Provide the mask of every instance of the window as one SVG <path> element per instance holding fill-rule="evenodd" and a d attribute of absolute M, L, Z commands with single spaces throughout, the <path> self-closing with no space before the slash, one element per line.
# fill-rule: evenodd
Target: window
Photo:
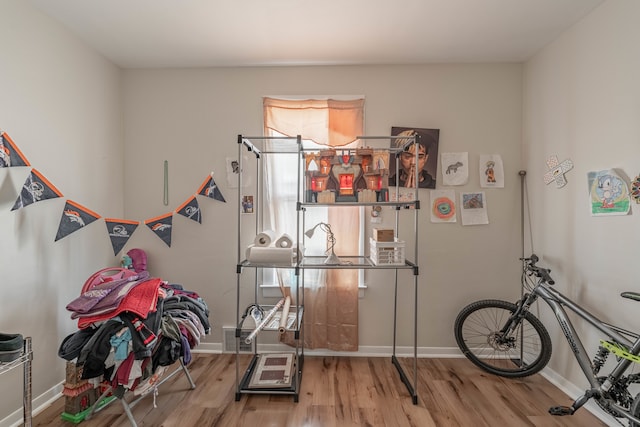
<path fill-rule="evenodd" d="M 305 348 L 325 348 L 344 351 L 357 350 L 358 342 L 358 291 L 361 273 L 355 269 L 333 270 L 305 270 Z M 364 100 L 337 101 L 331 99 L 287 100 L 264 98 L 264 123 L 266 136 L 302 136 L 304 148 L 318 149 L 347 147 L 356 143 L 356 137 L 363 134 Z M 297 219 L 296 202 L 298 198 L 298 153 L 295 149 L 292 154 L 272 155 L 265 156 L 265 198 L 268 220 L 274 230 L 294 236 L 303 231 L 296 229 Z M 363 207 L 314 208 L 305 213 L 305 230 L 320 222 L 329 222 L 336 236 L 336 253 L 352 254 L 361 253 Z M 305 239 L 307 254 L 323 254 L 326 249 L 326 238 Z M 283 286 L 291 277 L 292 269 L 278 272 Z M 285 151 L 277 149 L 278 140 L 269 140 L 267 151 Z M 287 271 L 289 277 L 283 277 L 283 271 Z"/>

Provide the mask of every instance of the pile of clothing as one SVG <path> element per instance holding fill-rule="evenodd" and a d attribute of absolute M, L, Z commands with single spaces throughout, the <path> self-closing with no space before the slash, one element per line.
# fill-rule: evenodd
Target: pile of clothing
<path fill-rule="evenodd" d="M 208 304 L 195 292 L 186 290 L 180 285 L 167 283 L 159 278 L 150 276 L 145 266 L 137 265 L 138 269 L 108 268 L 94 274 L 86 282 L 81 295 L 69 303 L 66 308 L 72 312 L 71 317 L 78 320 L 78 331 L 67 336 L 61 343 L 58 355 L 68 361 L 74 361 L 82 369 L 80 377 L 98 385 L 108 383 L 117 397 L 122 397 L 126 391 L 144 386 L 145 381 L 157 381 L 158 373 L 181 358 L 185 365 L 191 361 L 191 350 L 199 344 L 202 337 L 210 332 Z"/>

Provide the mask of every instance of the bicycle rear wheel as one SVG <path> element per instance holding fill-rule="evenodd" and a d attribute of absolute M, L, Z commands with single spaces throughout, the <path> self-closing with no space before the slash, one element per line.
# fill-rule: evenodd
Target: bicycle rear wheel
<path fill-rule="evenodd" d="M 482 300 L 470 304 L 461 310 L 456 319 L 454 327 L 457 344 L 465 356 L 477 366 L 490 373 L 500 376 L 512 378 L 518 378 L 535 374 L 544 368 L 550 359 L 552 351 L 551 339 L 543 324 L 532 314 L 527 312 L 521 321 L 508 336 L 504 336 L 500 331 L 517 308 L 515 304 L 499 300 Z"/>

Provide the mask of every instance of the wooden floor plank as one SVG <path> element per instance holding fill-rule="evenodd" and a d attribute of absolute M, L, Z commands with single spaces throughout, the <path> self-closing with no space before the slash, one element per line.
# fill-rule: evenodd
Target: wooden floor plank
<path fill-rule="evenodd" d="M 572 416 L 554 417 L 546 412 L 550 406 L 571 404 L 572 399 L 539 375 L 518 379 L 506 379 L 485 373 L 465 359 L 419 359 L 417 374 L 418 403 L 415 405 L 390 358 L 350 357 L 305 357 L 303 378 L 298 403 L 289 395 L 241 394 L 239 402 L 235 400 L 236 356 L 232 354 L 209 355 L 197 353 L 188 367 L 197 388 L 191 390 L 185 376 L 180 373 L 161 385 L 154 400 L 152 395 L 147 396 L 134 406 L 132 413 L 139 427 L 174 427 L 193 426 L 204 427 L 253 426 L 302 427 L 388 426 L 399 427 L 476 427 L 480 426 L 529 427 L 598 427 L 607 425 L 583 408 Z M 82 423 L 80 427 L 131 427 L 120 401 L 115 402 Z M 65 403 L 61 397 L 34 418 L 32 425 L 42 427 L 71 427 L 77 425 L 60 419 Z M 413 363 L 412 359 L 400 361 L 413 383 Z M 246 366 L 251 356 L 241 355 L 241 363 Z"/>

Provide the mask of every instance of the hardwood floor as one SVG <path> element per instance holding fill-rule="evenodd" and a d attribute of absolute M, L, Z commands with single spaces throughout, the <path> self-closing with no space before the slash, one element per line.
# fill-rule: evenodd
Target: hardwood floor
<path fill-rule="evenodd" d="M 517 380 L 504 379 L 483 372 L 465 359 L 418 359 L 418 404 L 414 405 L 390 358 L 340 357 L 305 357 L 303 380 L 298 403 L 294 403 L 292 396 L 252 394 L 242 395 L 240 401 L 235 402 L 235 356 L 230 354 L 214 355 L 196 354 L 188 368 L 197 387 L 191 391 L 186 377 L 179 373 L 159 387 L 155 409 L 153 395 L 148 395 L 132 408 L 132 412 L 138 426 L 169 427 L 204 426 L 301 427 L 388 426 L 442 427 L 491 426 L 590 427 L 607 425 L 583 408 L 573 416 L 553 417 L 546 412 L 550 406 L 571 404 L 573 400 L 539 375 Z M 113 403 L 80 424 L 81 427 L 122 427 L 131 426 L 120 402 Z M 76 424 L 62 420 L 60 415 L 64 410 L 64 397 L 33 418 L 33 426 L 47 427 L 60 426 L 70 427 Z"/>

